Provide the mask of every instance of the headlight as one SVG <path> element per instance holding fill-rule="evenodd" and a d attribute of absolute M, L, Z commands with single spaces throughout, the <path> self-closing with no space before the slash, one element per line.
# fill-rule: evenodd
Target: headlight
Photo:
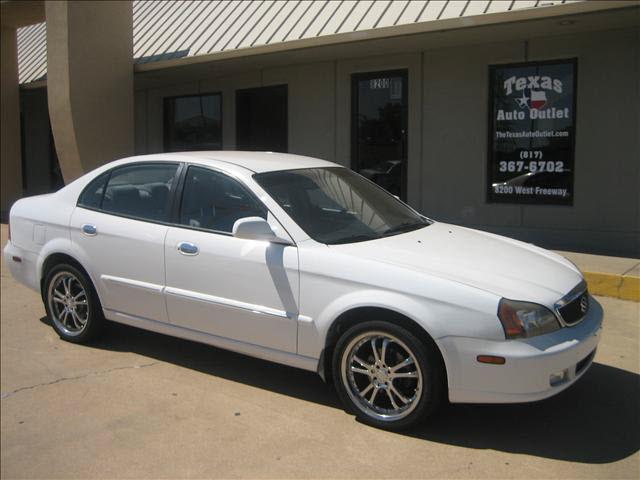
<path fill-rule="evenodd" d="M 503 298 L 500 302 L 498 310 L 498 316 L 503 326 L 505 333 L 506 339 L 527 338 L 552 332 L 560 328 L 557 318 L 551 311 L 544 306 L 532 303 L 509 300 Z"/>

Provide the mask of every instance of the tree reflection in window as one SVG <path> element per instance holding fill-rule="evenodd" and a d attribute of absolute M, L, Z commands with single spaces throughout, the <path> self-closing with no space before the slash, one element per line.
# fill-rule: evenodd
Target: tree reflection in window
<path fill-rule="evenodd" d="M 221 93 L 214 94 L 194 95 L 166 98 L 164 102 L 164 143 L 165 151 L 173 152 L 178 151 L 209 150 L 222 150 L 222 104 Z"/>
<path fill-rule="evenodd" d="M 327 167 L 278 171 L 255 174 L 254 178 L 265 190 L 311 238 L 321 243 L 330 244 L 348 243 L 378 239 L 383 237 L 407 232 L 427 226 L 430 222 L 378 186 L 349 169 L 340 167 Z"/>

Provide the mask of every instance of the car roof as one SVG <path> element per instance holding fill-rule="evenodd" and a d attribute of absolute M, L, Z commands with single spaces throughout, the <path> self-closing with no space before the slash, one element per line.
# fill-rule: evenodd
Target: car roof
<path fill-rule="evenodd" d="M 242 167 L 256 173 L 284 170 L 308 168 L 333 167 L 339 167 L 340 165 L 327 161 L 305 156 L 291 154 L 271 152 L 237 151 L 192 151 L 183 152 L 143 155 L 129 158 L 128 161 L 141 161 L 158 160 L 190 162 L 213 166 L 217 166 L 220 162 Z"/>

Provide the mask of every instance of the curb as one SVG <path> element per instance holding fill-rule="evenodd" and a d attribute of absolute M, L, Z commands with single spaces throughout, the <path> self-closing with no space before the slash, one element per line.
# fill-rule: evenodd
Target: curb
<path fill-rule="evenodd" d="M 589 291 L 593 295 L 597 295 L 618 298 L 624 300 L 628 300 L 636 302 L 640 302 L 640 277 L 629 275 L 612 274 L 596 272 L 583 272 L 585 278 L 587 282 Z"/>

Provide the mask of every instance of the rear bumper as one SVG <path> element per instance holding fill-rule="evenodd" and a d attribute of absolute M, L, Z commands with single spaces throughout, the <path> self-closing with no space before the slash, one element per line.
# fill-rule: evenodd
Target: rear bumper
<path fill-rule="evenodd" d="M 15 246 L 10 240 L 3 249 L 4 259 L 13 277 L 19 282 L 39 292 L 39 282 L 36 273 L 36 269 L 37 255 Z"/>
<path fill-rule="evenodd" d="M 601 334 L 603 311 L 598 302 L 592 298 L 591 308 L 586 318 L 578 325 L 561 329 L 550 334 L 523 340 L 496 341 L 459 337 L 445 337 L 438 340 L 445 355 L 449 384 L 449 398 L 452 403 L 515 403 L 537 401 L 553 396 L 576 382 L 590 368 Z M 477 355 L 489 355 L 505 357 L 505 365 L 482 364 L 477 361 Z"/>

